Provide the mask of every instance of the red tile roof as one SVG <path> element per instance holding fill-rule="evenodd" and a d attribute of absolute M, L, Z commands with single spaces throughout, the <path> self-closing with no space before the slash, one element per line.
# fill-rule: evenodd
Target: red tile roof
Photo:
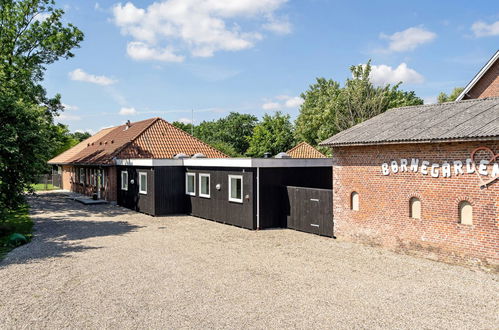
<path fill-rule="evenodd" d="M 226 155 L 160 118 L 153 118 L 132 123 L 128 127 L 126 124 L 103 130 L 95 135 L 62 154 L 49 161 L 49 164 L 71 164 L 108 165 L 112 164 L 114 158 L 126 159 L 131 158 L 170 158 L 179 153 L 190 155 L 197 153 L 202 153 L 209 158 L 226 158 Z"/>
<path fill-rule="evenodd" d="M 306 142 L 303 141 L 288 151 L 286 153 L 293 158 L 327 158 L 327 157 L 315 148 Z"/>

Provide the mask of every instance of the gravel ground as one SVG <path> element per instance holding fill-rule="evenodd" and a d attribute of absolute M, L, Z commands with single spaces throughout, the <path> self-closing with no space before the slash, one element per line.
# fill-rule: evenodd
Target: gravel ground
<path fill-rule="evenodd" d="M 36 238 L 29 244 L 14 250 L 0 264 L 0 328 L 290 328 L 467 328 L 496 329 L 499 324 L 499 276 L 469 269 L 393 253 L 379 249 L 288 230 L 267 230 L 256 232 L 188 216 L 168 217 L 151 217 L 111 205 L 86 206 L 63 198 L 59 193 L 48 193 L 30 199 L 36 232 Z"/>

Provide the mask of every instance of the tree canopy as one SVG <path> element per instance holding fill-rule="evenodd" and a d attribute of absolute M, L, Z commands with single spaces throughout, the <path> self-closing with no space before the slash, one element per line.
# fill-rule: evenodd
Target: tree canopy
<path fill-rule="evenodd" d="M 352 78 L 347 79 L 343 87 L 337 82 L 331 79 L 317 78 L 315 84 L 311 85 L 307 91 L 300 95 L 305 100 L 301 106 L 299 115 L 295 123 L 296 127 L 295 134 L 296 140 L 305 141 L 316 147 L 320 142 L 329 137 L 377 115 L 391 108 L 412 105 L 423 104 L 423 100 L 416 96 L 414 92 L 403 91 L 399 89 L 401 83 L 394 85 L 387 84 L 383 86 L 375 86 L 370 80 L 371 66 L 370 61 L 364 65 L 351 66 Z M 321 150 L 325 152 L 330 152 L 326 149 Z"/>
<path fill-rule="evenodd" d="M 438 95 L 438 100 L 437 98 L 438 103 L 452 102 L 456 100 L 459 95 L 461 94 L 464 89 L 465 88 L 459 87 L 455 87 L 452 92 L 448 95 L 446 93 L 442 92 Z"/>
<path fill-rule="evenodd" d="M 255 157 L 262 157 L 264 153 L 269 152 L 274 156 L 280 152 L 285 152 L 293 147 L 294 143 L 294 138 L 293 134 L 294 130 L 292 122 L 290 120 L 290 115 L 285 115 L 278 111 L 273 114 L 274 115 L 265 114 L 261 122 L 255 126 L 252 136 L 249 141 L 249 147 L 246 153 L 248 156 Z"/>
<path fill-rule="evenodd" d="M 60 59 L 66 59 L 74 56 L 72 50 L 78 46 L 83 39 L 83 33 L 73 25 L 63 23 L 63 10 L 55 8 L 54 0 L 2 0 L 0 4 L 0 121 L 2 125 L 0 132 L 0 208 L 14 208 L 23 202 L 23 192 L 29 189 L 37 174 L 44 172 L 48 158 L 69 140 L 54 144 L 54 140 L 64 128 L 53 124 L 53 116 L 63 109 L 59 94 L 49 98 L 41 83 L 43 79 L 46 66 Z"/>

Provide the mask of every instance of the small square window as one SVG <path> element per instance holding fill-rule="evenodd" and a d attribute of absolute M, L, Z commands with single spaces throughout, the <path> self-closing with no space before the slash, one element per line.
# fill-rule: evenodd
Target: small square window
<path fill-rule="evenodd" d="M 210 174 L 199 174 L 199 196 L 201 197 L 210 198 Z"/>
<path fill-rule="evenodd" d="M 242 203 L 243 201 L 243 185 L 242 187 L 243 177 L 240 175 L 230 175 L 228 176 L 229 180 L 229 201 L 234 202 Z"/>
<path fill-rule="evenodd" d="M 122 171 L 121 174 L 121 189 L 124 190 L 128 190 L 128 172 L 126 171 Z"/>
<path fill-rule="evenodd" d="M 189 195 L 194 196 L 196 195 L 195 186 L 195 173 L 186 173 L 186 194 Z"/>
<path fill-rule="evenodd" d="M 142 194 L 147 194 L 147 173 L 141 172 L 139 172 L 139 193 Z"/>

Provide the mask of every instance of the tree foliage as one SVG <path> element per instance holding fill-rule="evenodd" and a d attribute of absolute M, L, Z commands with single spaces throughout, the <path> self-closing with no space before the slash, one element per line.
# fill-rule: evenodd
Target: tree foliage
<path fill-rule="evenodd" d="M 62 128 L 53 124 L 53 116 L 64 109 L 60 101 L 60 95 L 50 98 L 41 84 L 46 66 L 60 59 L 74 57 L 72 51 L 83 39 L 83 33 L 71 24 L 63 24 L 62 19 L 64 12 L 60 9 L 55 9 L 53 0 L 1 0 L 0 5 L 0 121 L 2 125 L 0 132 L 0 209 L 17 207 L 23 200 L 23 193 L 34 182 L 36 175 L 46 170 L 46 162 L 56 149 L 70 141 L 64 141 L 54 146 L 54 142 Z"/>
<path fill-rule="evenodd" d="M 414 94 L 416 93 L 399 90 L 400 83 L 395 85 L 376 86 L 372 84 L 369 78 L 371 71 L 370 60 L 367 64 L 354 66 L 350 68 L 353 77 L 348 79 L 342 88 L 338 82 L 331 79 L 317 78 L 315 84 L 311 85 L 307 91 L 300 95 L 305 100 L 300 109 L 300 113 L 295 123 L 296 127 L 295 134 L 297 140 L 307 142 L 314 146 L 329 137 L 377 115 L 391 108 L 403 106 L 423 104 L 423 100 Z M 329 151 L 319 148 L 323 151 Z"/>
<path fill-rule="evenodd" d="M 289 150 L 294 145 L 294 135 L 293 137 L 294 128 L 289 115 L 285 115 L 278 111 L 273 114 L 274 115 L 265 114 L 261 122 L 255 126 L 252 136 L 249 141 L 249 147 L 246 153 L 248 156 L 255 157 L 262 157 L 264 153 L 269 152 L 273 155 Z"/>
<path fill-rule="evenodd" d="M 255 116 L 248 114 L 244 114 L 232 112 L 228 116 L 212 121 L 203 121 L 192 129 L 192 124 L 188 124 L 179 122 L 172 122 L 175 126 L 182 129 L 190 134 L 193 130 L 194 136 L 209 144 L 230 156 L 235 157 L 244 155 L 249 146 L 249 139 L 253 133 L 253 130 L 258 120 Z"/>
<path fill-rule="evenodd" d="M 446 93 L 442 92 L 438 95 L 438 100 L 437 98 L 438 103 L 452 102 L 456 100 L 459 95 L 461 94 L 464 89 L 465 88 L 459 87 L 455 87 L 452 92 L 448 95 Z"/>

